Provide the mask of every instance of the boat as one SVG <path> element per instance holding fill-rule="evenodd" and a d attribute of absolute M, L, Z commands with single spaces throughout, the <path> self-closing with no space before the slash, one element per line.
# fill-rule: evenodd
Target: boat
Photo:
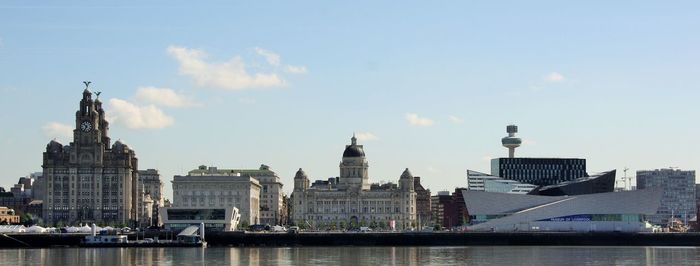
<path fill-rule="evenodd" d="M 204 225 L 203 223 L 198 226 L 194 225 L 186 228 L 176 236 L 176 240 L 162 240 L 150 238 L 141 240 L 129 241 L 127 236 L 115 230 L 100 230 L 98 235 L 95 224 L 92 225 L 92 230 L 91 235 L 85 237 L 79 246 L 86 247 L 206 247 L 207 243 L 204 240 Z"/>

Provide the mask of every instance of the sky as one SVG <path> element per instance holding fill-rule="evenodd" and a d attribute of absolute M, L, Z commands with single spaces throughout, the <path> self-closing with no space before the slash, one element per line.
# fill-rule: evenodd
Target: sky
<path fill-rule="evenodd" d="M 466 1 L 256 1 L 252 3 L 233 1 L 141 1 L 136 2 L 2 1 L 0 9 L 0 185 L 9 189 L 20 177 L 41 170 L 42 153 L 50 139 L 69 144 L 85 80 L 90 80 L 92 91 L 100 91 L 111 124 L 110 138 L 128 143 L 139 159 L 139 168 L 158 168 L 169 198 L 172 194 L 171 178 L 203 165 L 225 168 L 256 168 L 266 163 L 282 178 L 285 192 L 291 193 L 295 171 L 302 167 L 312 180 L 337 176 L 343 149 L 355 132 L 368 157 L 370 181 L 396 182 L 406 167 L 434 192 L 466 186 L 466 169 L 489 172 L 491 158 L 508 156 L 500 141 L 508 124 L 518 124 L 524 144 L 516 150 L 516 157 L 586 157 L 589 174 L 618 168 L 618 177 L 627 166 L 629 177 L 637 170 L 673 167 L 696 170 L 700 162 L 695 138 L 699 129 L 700 63 L 700 1 Z"/>

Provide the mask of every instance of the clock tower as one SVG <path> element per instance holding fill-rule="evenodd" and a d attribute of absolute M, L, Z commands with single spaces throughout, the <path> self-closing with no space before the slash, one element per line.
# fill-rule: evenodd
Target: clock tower
<path fill-rule="evenodd" d="M 119 140 L 112 145 L 108 136 L 109 124 L 106 120 L 102 104 L 98 97 L 93 98 L 93 93 L 88 90 L 89 82 L 85 82 L 86 86 L 75 117 L 75 128 L 73 132 L 73 141 L 68 145 L 63 145 L 54 140 L 49 143 L 43 155 L 43 169 L 46 194 L 43 210 L 44 221 L 55 224 L 97 223 L 119 225 L 129 224 L 137 219 L 138 161 L 133 150 Z"/>
<path fill-rule="evenodd" d="M 83 92 L 83 96 L 75 116 L 74 143 L 77 148 L 71 151 L 71 162 L 84 165 L 90 164 L 97 165 L 103 165 L 104 156 L 104 152 L 110 148 L 110 140 L 107 135 L 110 124 L 106 121 L 104 112 L 101 101 L 97 98 L 93 100 L 92 97 L 93 94 L 86 88 Z"/>

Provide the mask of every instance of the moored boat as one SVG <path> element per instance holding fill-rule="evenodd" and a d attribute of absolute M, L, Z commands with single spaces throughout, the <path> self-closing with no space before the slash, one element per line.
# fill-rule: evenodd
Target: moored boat
<path fill-rule="evenodd" d="M 101 230 L 98 235 L 95 224 L 93 224 L 91 235 L 85 237 L 79 246 L 88 247 L 206 247 L 207 244 L 204 240 L 204 225 L 200 223 L 200 226 L 192 226 L 188 227 L 179 234 L 177 236 L 176 240 L 145 239 L 143 240 L 129 241 L 127 235 L 122 234 L 114 230 Z"/>

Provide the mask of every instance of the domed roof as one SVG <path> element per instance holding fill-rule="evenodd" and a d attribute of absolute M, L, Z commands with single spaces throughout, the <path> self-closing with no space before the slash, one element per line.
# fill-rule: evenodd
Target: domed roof
<path fill-rule="evenodd" d="M 299 169 L 296 173 L 294 178 L 297 179 L 303 179 L 307 178 L 307 175 L 305 173 L 302 169 L 303 168 L 299 168 Z"/>
<path fill-rule="evenodd" d="M 357 140 L 354 134 L 353 133 L 353 137 L 351 139 L 351 145 L 346 145 L 346 147 L 343 153 L 343 157 L 364 157 L 365 155 L 362 145 L 357 145 Z"/>
<path fill-rule="evenodd" d="M 343 157 L 363 157 L 366 155 L 365 154 L 362 148 L 356 145 L 348 145 L 344 151 L 343 153 Z"/>
<path fill-rule="evenodd" d="M 128 148 L 128 145 L 127 145 L 120 140 L 118 140 L 113 144 L 112 149 L 121 149 Z"/>
<path fill-rule="evenodd" d="M 413 177 L 411 173 L 407 167 L 402 174 L 400 178 L 401 179 L 409 179 L 413 178 Z"/>
<path fill-rule="evenodd" d="M 47 145 L 47 150 L 53 152 L 58 152 L 62 151 L 63 147 L 63 145 L 55 140 L 51 140 Z"/>

